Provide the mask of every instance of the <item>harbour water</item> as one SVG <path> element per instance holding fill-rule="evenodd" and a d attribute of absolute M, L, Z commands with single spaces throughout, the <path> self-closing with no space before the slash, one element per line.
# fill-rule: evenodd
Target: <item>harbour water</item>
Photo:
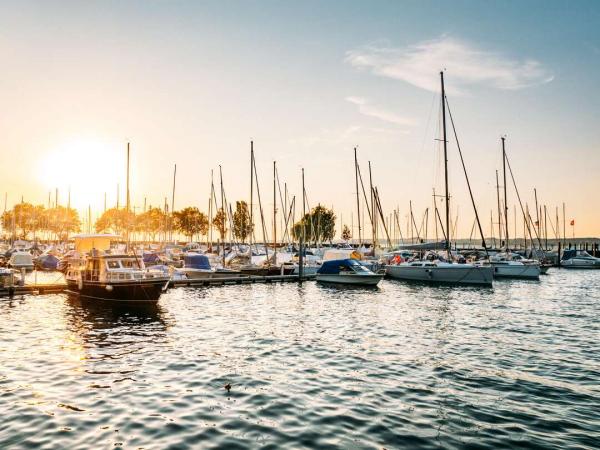
<path fill-rule="evenodd" d="M 326 287 L 315 283 L 229 286 L 194 289 L 180 288 L 167 292 L 155 308 L 127 308 L 81 301 L 63 294 L 0 299 L 0 448 L 308 448 L 597 448 L 600 442 L 600 280 L 597 272 L 555 270 L 538 282 L 511 281 L 495 282 L 493 289 L 434 287 L 384 280 L 377 289 Z"/>

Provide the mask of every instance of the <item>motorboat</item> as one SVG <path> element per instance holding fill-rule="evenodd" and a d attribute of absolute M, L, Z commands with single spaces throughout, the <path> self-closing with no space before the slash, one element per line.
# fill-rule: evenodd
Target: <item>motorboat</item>
<path fill-rule="evenodd" d="M 382 273 L 374 273 L 357 260 L 352 258 L 345 258 L 347 259 L 331 260 L 325 261 L 317 271 L 316 278 L 317 282 L 364 286 L 376 286 L 385 275 Z"/>
<path fill-rule="evenodd" d="M 527 259 L 518 254 L 510 252 L 502 252 L 490 257 L 490 262 L 493 268 L 493 274 L 495 278 L 508 278 L 539 279 L 541 272 L 541 266 L 539 262 L 535 260 Z"/>
<path fill-rule="evenodd" d="M 25 251 L 16 251 L 12 253 L 8 262 L 8 267 L 19 270 L 24 269 L 28 271 L 33 270 L 34 266 L 34 261 L 33 257 L 29 252 Z"/>
<path fill-rule="evenodd" d="M 188 279 L 228 278 L 229 277 L 238 277 L 242 275 L 240 271 L 224 268 L 215 268 L 211 266 L 209 258 L 205 254 L 189 253 L 184 254 L 184 263 L 183 268 L 177 269 L 174 271 Z"/>
<path fill-rule="evenodd" d="M 564 268 L 581 269 L 600 269 L 600 258 L 595 257 L 591 255 L 585 250 L 580 250 L 570 249 L 564 251 L 560 262 L 560 266 Z"/>
<path fill-rule="evenodd" d="M 386 274 L 391 278 L 409 281 L 416 281 L 449 284 L 491 286 L 493 281 L 493 269 L 491 265 L 482 263 L 468 263 L 461 259 L 457 261 L 449 260 L 440 254 L 434 253 L 429 253 L 426 257 L 422 259 L 404 261 L 396 264 L 391 264 L 385 265 Z"/>
<path fill-rule="evenodd" d="M 60 262 L 59 258 L 52 254 L 47 253 L 41 255 L 36 258 L 34 262 L 36 269 L 41 270 L 48 271 L 52 271 L 57 270 Z"/>
<path fill-rule="evenodd" d="M 164 291 L 168 288 L 170 277 L 161 272 L 145 268 L 141 259 L 133 255 L 120 255 L 104 254 L 94 251 L 91 255 L 86 257 L 82 265 L 73 265 L 68 268 L 66 278 L 68 292 L 84 297 L 100 300 L 131 302 L 156 302 Z"/>

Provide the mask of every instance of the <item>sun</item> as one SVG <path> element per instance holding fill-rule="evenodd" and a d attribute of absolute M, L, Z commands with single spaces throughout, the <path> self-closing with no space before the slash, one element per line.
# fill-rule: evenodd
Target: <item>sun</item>
<path fill-rule="evenodd" d="M 47 151 L 44 157 L 40 158 L 37 172 L 38 180 L 50 191 L 59 190 L 59 200 L 61 204 L 65 203 L 67 192 L 70 191 L 73 206 L 77 208 L 87 208 L 89 204 L 94 208 L 100 207 L 104 200 L 104 195 L 107 191 L 112 198 L 116 197 L 116 185 L 124 182 L 126 169 L 126 160 L 125 145 L 121 143 L 110 143 L 92 139 L 74 139 L 65 142 Z"/>

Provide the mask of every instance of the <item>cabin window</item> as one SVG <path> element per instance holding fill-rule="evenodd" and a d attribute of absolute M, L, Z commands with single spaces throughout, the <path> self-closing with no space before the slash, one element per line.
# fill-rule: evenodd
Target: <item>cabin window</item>
<path fill-rule="evenodd" d="M 107 261 L 107 267 L 110 269 L 116 269 L 120 268 L 119 261 L 114 260 L 111 260 Z"/>
<path fill-rule="evenodd" d="M 130 260 L 121 260 L 121 264 L 123 268 L 137 268 L 137 266 L 136 261 Z"/>

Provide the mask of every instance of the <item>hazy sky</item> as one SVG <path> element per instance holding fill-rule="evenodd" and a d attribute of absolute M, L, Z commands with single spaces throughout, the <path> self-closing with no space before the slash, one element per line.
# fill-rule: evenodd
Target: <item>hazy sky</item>
<path fill-rule="evenodd" d="M 507 148 L 524 201 L 533 204 L 533 187 L 554 218 L 556 206 L 567 203 L 567 219 L 576 218 L 576 235 L 599 235 L 600 146 L 600 4 L 596 1 L 433 2 L 269 1 L 117 1 L 22 1 L 0 2 L 0 47 L 2 66 L 0 81 L 0 180 L 10 206 L 21 199 L 43 204 L 56 186 L 62 203 L 70 186 L 75 207 L 102 210 L 105 190 L 110 204 L 115 204 L 117 182 L 124 193 L 126 141 L 132 144 L 132 195 L 135 206 L 161 203 L 170 196 L 173 163 L 178 167 L 175 207 L 194 205 L 207 210 L 211 169 L 223 166 L 226 194 L 230 201 L 249 198 L 249 142 L 253 138 L 265 208 L 272 209 L 272 161 L 277 159 L 281 182 L 287 182 L 291 193 L 300 194 L 300 168 L 305 167 L 310 206 L 320 203 L 334 207 L 348 225 L 355 203 L 353 147 L 357 145 L 364 175 L 370 159 L 385 211 L 399 206 L 404 224 L 410 199 L 419 215 L 432 203 L 432 187 L 443 188 L 438 141 L 439 105 L 439 70 L 446 69 L 448 96 L 484 226 L 489 235 L 491 209 L 496 211 L 495 170 L 501 168 L 500 135 L 507 135 Z M 449 150 L 453 216 L 458 205 L 460 235 L 469 235 L 473 217 L 455 146 Z M 516 199 L 511 189 L 510 214 Z"/>

